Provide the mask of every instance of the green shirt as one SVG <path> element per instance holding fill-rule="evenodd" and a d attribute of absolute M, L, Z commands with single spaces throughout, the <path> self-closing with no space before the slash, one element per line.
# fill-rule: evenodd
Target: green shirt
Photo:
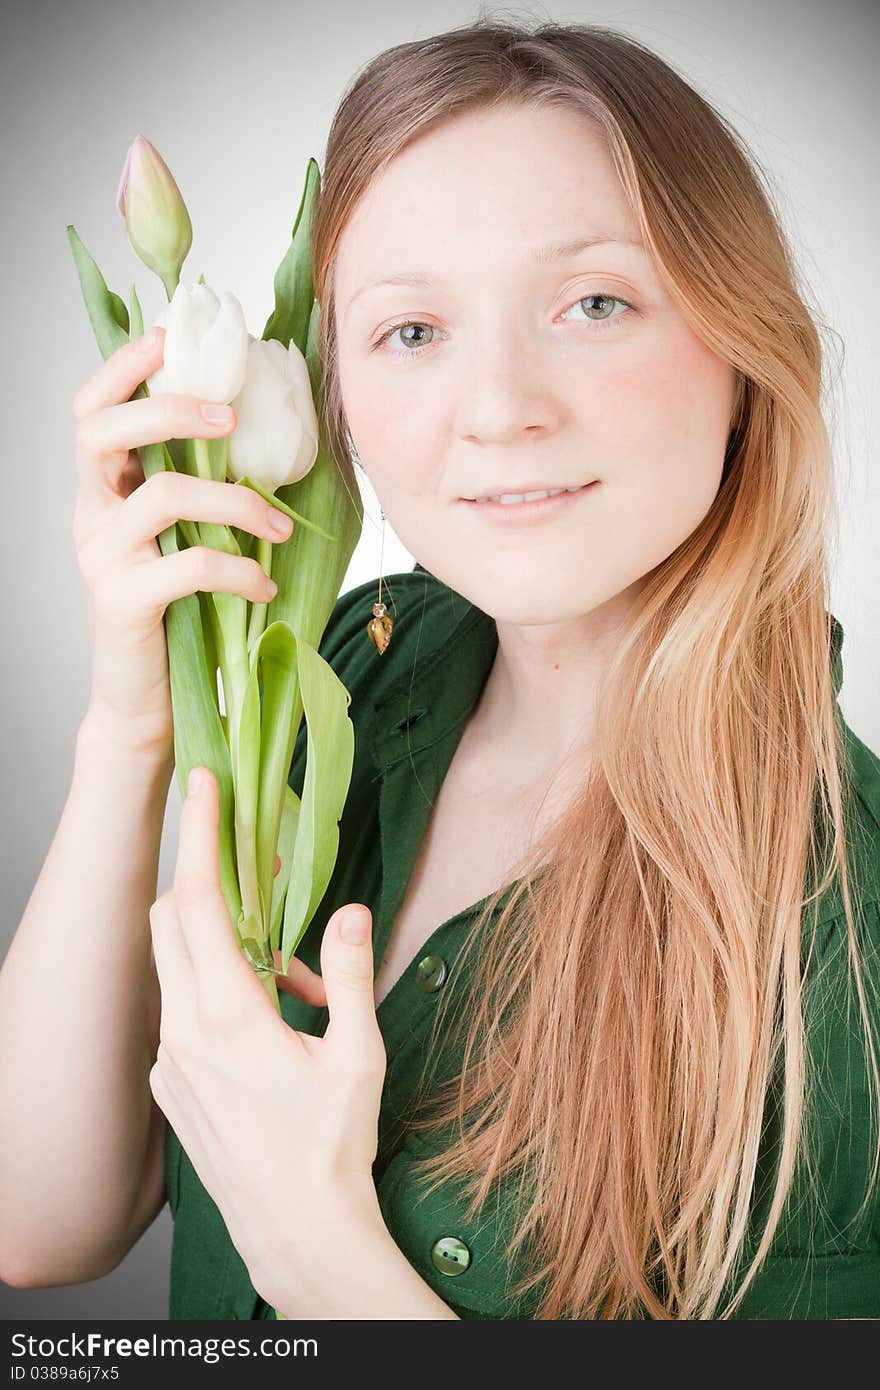
<path fill-rule="evenodd" d="M 339 853 L 333 877 L 297 952 L 319 974 L 320 943 L 327 920 L 340 905 L 363 901 L 373 912 L 374 960 L 378 969 L 427 825 L 430 810 L 491 667 L 499 641 L 494 620 L 423 570 L 382 578 L 395 633 L 381 658 L 365 633 L 377 587 L 374 579 L 339 597 L 319 649 L 349 691 L 356 742 L 351 786 L 340 825 Z M 801 1190 L 789 1203 L 770 1252 L 737 1317 L 785 1319 L 880 1316 L 880 1195 L 875 1195 L 865 1216 L 855 1221 L 869 1163 L 868 1080 L 857 1008 L 846 1018 L 846 921 L 836 886 L 821 899 L 814 965 L 822 1000 L 807 1034 L 821 1069 L 827 1101 L 817 1136 L 822 1210 Z M 457 1184 L 446 1184 L 425 1199 L 410 1169 L 429 1141 L 406 1127 L 406 1105 L 421 1072 L 427 1035 L 441 990 L 456 989 L 456 955 L 484 898 L 436 927 L 376 1009 L 388 1057 L 373 1174 L 384 1219 L 392 1236 L 417 1272 L 461 1318 L 533 1318 L 539 1289 L 515 1305 L 507 1295 L 505 1204 L 492 1198 L 477 1220 L 465 1221 Z M 166 1152 L 167 1192 L 174 1223 L 169 1319 L 254 1319 L 274 1316 L 257 1294 L 219 1213 L 169 1125 Z M 868 873 L 859 890 L 866 914 L 875 988 L 880 988 L 880 760 L 844 725 L 858 792 L 856 816 L 868 843 Z M 292 1027 L 319 1037 L 327 1027 L 328 1011 L 281 993 L 281 1014 Z M 759 1211 L 761 1172 L 769 1173 L 779 1115 L 769 1103 L 755 1211 Z M 301 794 L 305 768 L 306 726 L 302 721 L 288 781 Z M 836 692 L 842 683 L 842 627 L 834 618 L 831 657 Z M 443 1257 L 450 1237 L 457 1257 Z"/>

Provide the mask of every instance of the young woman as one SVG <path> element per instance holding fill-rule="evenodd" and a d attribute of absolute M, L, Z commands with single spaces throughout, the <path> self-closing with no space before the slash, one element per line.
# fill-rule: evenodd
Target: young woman
<path fill-rule="evenodd" d="M 382 580 L 395 628 L 381 661 L 366 635 L 377 585 L 362 585 L 339 599 L 320 648 L 351 692 L 357 754 L 335 874 L 292 969 L 283 1018 L 301 1034 L 320 1040 L 333 1014 L 325 929 L 343 904 L 360 901 L 372 911 L 373 1001 L 387 1065 L 378 1081 L 370 1171 L 385 1244 L 353 1218 L 328 1228 L 312 1277 L 279 1306 L 287 1316 L 541 1318 L 808 1318 L 880 1316 L 880 1199 L 877 1182 L 880 765 L 839 714 L 842 629 L 826 608 L 834 461 L 821 409 L 822 341 L 767 194 L 735 131 L 657 55 L 616 32 L 582 25 L 526 27 L 483 21 L 379 54 L 347 91 L 331 128 L 313 232 L 313 280 L 322 311 L 323 420 L 342 468 L 359 462 L 418 569 Z M 125 641 L 125 620 L 96 625 L 96 698 L 84 724 L 66 816 L 4 969 L 4 1099 L 15 1112 L 16 1150 L 2 1159 L 4 1216 L 18 1197 L 19 1283 L 89 1278 L 119 1262 L 168 1196 L 175 1217 L 171 1317 L 270 1317 L 276 1284 L 260 1282 L 240 1237 L 245 1188 L 220 1195 L 149 1094 L 160 998 L 145 933 L 171 761 L 166 689 L 156 677 L 162 604 L 148 641 Z M 196 404 L 124 403 L 162 358 L 157 347 L 145 363 L 110 359 L 79 397 L 81 486 L 88 488 L 111 450 L 202 431 Z M 48 1197 L 65 1239 L 53 1247 L 28 1192 L 27 1167 L 46 1146 L 45 1120 L 27 1110 L 17 1059 L 46 1033 L 57 1045 L 43 1063 L 53 1099 L 51 1147 L 76 1155 Z M 193 479 L 189 514 L 262 529 L 252 495 Z M 63 911 L 77 950 L 77 994 L 42 974 L 54 918 Z M 71 1075 L 104 1078 L 116 1123 L 107 1133 L 65 1089 Z M 220 556 L 199 586 L 264 596 L 251 562 Z M 154 547 L 140 575 L 170 602 L 173 577 Z M 269 1189 L 280 1248 L 308 1241 Z M 273 1154 L 293 1193 L 306 1181 L 291 1150 Z M 289 782 L 301 791 L 306 740 L 301 728 Z M 22 1014 L 40 978 L 44 1029 Z M 88 900 L 70 902 L 73 855 Z M 115 478 L 129 514 L 140 489 Z M 254 1126 L 253 1154 L 275 1136 Z M 63 1051 L 54 1009 L 68 1008 Z"/>

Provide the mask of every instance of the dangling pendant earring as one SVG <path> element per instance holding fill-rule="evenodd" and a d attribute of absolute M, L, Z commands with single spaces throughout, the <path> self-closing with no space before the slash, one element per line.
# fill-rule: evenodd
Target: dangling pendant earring
<path fill-rule="evenodd" d="M 384 510 L 380 509 L 382 520 L 382 529 L 379 568 L 379 582 L 378 601 L 372 605 L 373 616 L 366 626 L 367 635 L 379 654 L 383 655 L 391 640 L 393 623 L 382 600 L 382 573 L 384 552 L 385 520 Z M 353 464 L 362 468 L 350 431 L 347 431 L 347 442 Z"/>
<path fill-rule="evenodd" d="M 378 601 L 373 604 L 372 612 L 374 616 L 367 624 L 366 631 L 371 641 L 380 655 L 384 654 L 391 640 L 393 625 L 392 619 L 387 613 L 385 604 L 381 601 L 382 589 L 382 575 L 384 548 L 385 526 L 385 513 L 381 510 L 382 522 L 382 531 L 379 570 L 379 580 Z"/>

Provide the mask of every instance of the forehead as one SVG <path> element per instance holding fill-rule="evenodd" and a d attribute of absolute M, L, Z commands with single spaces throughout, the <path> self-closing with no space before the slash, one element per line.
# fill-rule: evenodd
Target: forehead
<path fill-rule="evenodd" d="M 638 241 L 640 233 L 604 141 L 587 115 L 570 109 L 515 107 L 469 113 L 441 123 L 419 136 L 373 178 L 341 234 L 336 257 L 337 302 L 344 304 L 366 279 L 417 263 L 441 275 L 466 259 L 472 265 L 520 258 L 523 249 L 578 235 L 596 234 Z"/>

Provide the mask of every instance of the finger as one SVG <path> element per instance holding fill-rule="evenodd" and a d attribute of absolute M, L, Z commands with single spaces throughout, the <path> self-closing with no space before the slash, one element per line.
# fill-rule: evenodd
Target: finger
<path fill-rule="evenodd" d="M 277 988 L 294 996 L 311 1005 L 318 1007 L 327 1007 L 326 989 L 322 977 L 308 967 L 302 960 L 294 955 L 289 964 L 287 974 L 275 977 Z M 272 953 L 275 969 L 282 969 L 282 958 L 280 950 L 274 950 Z"/>
<path fill-rule="evenodd" d="M 106 576 L 106 582 L 100 584 L 101 612 L 118 618 L 120 624 L 130 628 L 133 612 L 140 620 L 148 619 L 152 625 L 174 599 L 200 591 L 233 593 L 256 603 L 268 603 L 274 595 L 266 572 L 257 560 L 216 550 L 209 546 L 194 546 L 140 563 L 131 563 L 124 534 L 118 528 L 114 537 L 98 542 L 104 548 L 89 555 L 90 572 L 97 574 L 96 585 Z"/>
<path fill-rule="evenodd" d="M 188 793 L 182 809 L 177 861 L 175 866 L 174 893 L 184 938 L 191 957 L 206 987 L 213 985 L 221 989 L 231 962 L 239 970 L 243 959 L 237 944 L 220 882 L 219 859 L 219 787 L 210 768 L 198 767 L 191 770 Z"/>
<path fill-rule="evenodd" d="M 118 419 L 120 410 L 127 410 L 134 392 L 161 364 L 164 353 L 165 329 L 159 327 L 118 348 L 76 393 L 71 404 L 77 425 L 75 454 L 79 497 L 93 500 L 104 497 L 107 491 L 116 494 L 122 490 L 121 480 L 131 478 L 136 457 L 130 427 L 126 432 L 127 438 L 108 449 L 103 442 L 108 410 L 114 410 L 113 418 Z M 129 420 L 130 416 L 123 413 L 122 420 Z"/>
<path fill-rule="evenodd" d="M 249 531 L 254 535 L 274 543 L 282 540 L 282 533 L 274 528 L 272 516 L 283 516 L 286 536 L 290 535 L 293 523 L 251 488 L 166 470 L 156 473 L 132 494 L 122 514 L 121 526 L 130 541 L 153 537 L 180 518 L 201 522 L 225 523 Z"/>
<path fill-rule="evenodd" d="M 321 972 L 326 992 L 329 1021 L 325 1036 L 331 1047 L 340 1049 L 347 1059 L 363 1062 L 378 1055 L 377 1043 L 381 1044 L 375 1009 L 371 911 L 362 904 L 350 904 L 334 913 L 325 929 L 321 946 Z"/>
<path fill-rule="evenodd" d="M 75 393 L 72 404 L 73 417 L 79 421 L 94 412 L 128 400 L 139 385 L 152 375 L 161 363 L 164 355 L 165 329 L 160 326 L 121 346 L 108 357 L 98 369 Z"/>
<path fill-rule="evenodd" d="M 151 907 L 149 915 L 153 954 L 161 996 L 161 1020 L 160 1037 L 164 1032 L 164 1025 L 170 1013 L 186 1006 L 191 994 L 193 964 L 183 936 L 173 894 L 167 893 L 160 896 Z"/>
<path fill-rule="evenodd" d="M 89 455 L 100 462 L 126 459 L 134 436 L 137 446 L 164 442 L 172 438 L 189 437 L 211 439 L 232 433 L 236 420 L 234 411 L 224 422 L 209 422 L 202 417 L 200 398 L 190 395 L 164 393 L 154 397 L 142 397 L 109 406 L 100 412 L 83 420 L 79 429 L 80 439 L 87 444 Z M 219 403 L 218 408 L 225 408 L 225 403 Z"/>
<path fill-rule="evenodd" d="M 281 861 L 280 857 L 276 854 L 275 858 L 274 871 L 274 877 L 280 872 L 281 865 Z"/>

